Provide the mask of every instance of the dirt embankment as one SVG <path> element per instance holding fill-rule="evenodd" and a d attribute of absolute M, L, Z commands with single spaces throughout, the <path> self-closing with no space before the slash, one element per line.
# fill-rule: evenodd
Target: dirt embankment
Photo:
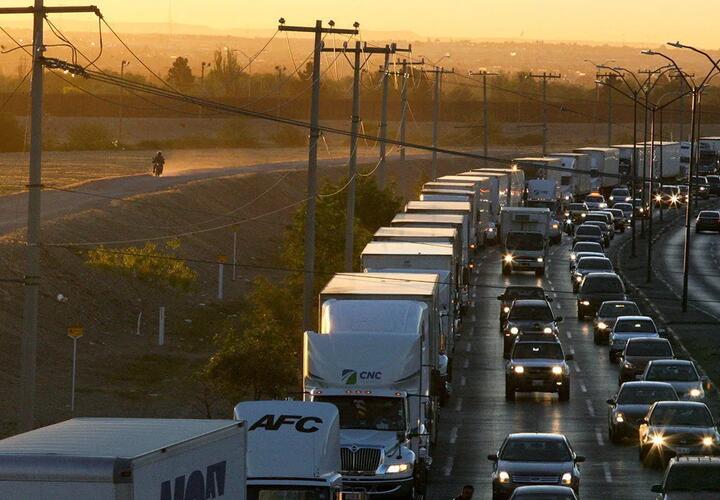
<path fill-rule="evenodd" d="M 41 326 L 38 357 L 38 425 L 69 418 L 72 342 L 66 335 L 67 326 L 80 323 L 85 326 L 85 336 L 79 341 L 76 415 L 149 416 L 177 417 L 206 416 L 208 402 L 194 372 L 211 354 L 210 335 L 205 326 L 233 313 L 217 303 L 217 266 L 213 261 L 220 255 L 232 255 L 233 231 L 237 231 L 238 257 L 237 281 L 231 281 L 232 270 L 226 270 L 226 304 L 243 294 L 253 276 L 274 274 L 262 266 L 272 266 L 286 224 L 305 196 L 305 172 L 278 172 L 263 174 L 251 174 L 194 182 L 168 191 L 113 201 L 107 208 L 90 210 L 45 223 L 42 236 L 47 245 L 42 249 Z M 177 255 L 190 259 L 189 264 L 198 274 L 196 286 L 189 292 L 181 292 L 86 265 L 86 253 L 77 248 L 50 246 L 54 243 L 70 243 L 136 241 L 128 244 L 107 243 L 107 247 L 142 245 L 150 239 L 184 233 Z M 16 406 L 18 402 L 23 293 L 21 285 L 0 283 L 0 299 L 2 347 L 0 351 L 0 375 L 3 389 L 0 401 L 0 434 L 11 434 L 15 427 Z M 398 161 L 389 163 L 390 178 L 406 198 L 413 197 L 421 179 L 431 177 L 429 160 L 411 160 L 401 167 Z M 0 239 L 0 264 L 4 276 L 22 276 L 24 260 L 23 247 Z M 478 165 L 468 160 L 441 160 L 439 174 L 455 172 Z M 166 307 L 167 321 L 166 346 L 157 346 L 158 307 Z M 321 178 L 336 180 L 345 174 L 344 169 L 321 169 Z M 227 405 L 210 405 L 216 416 L 229 414 Z M 138 316 L 142 313 L 139 336 L 137 332 Z"/>

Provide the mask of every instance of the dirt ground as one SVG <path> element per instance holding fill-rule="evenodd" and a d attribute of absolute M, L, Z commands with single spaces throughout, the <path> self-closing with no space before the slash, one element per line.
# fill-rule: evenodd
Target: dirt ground
<path fill-rule="evenodd" d="M 209 400 L 194 374 L 210 354 L 211 329 L 233 319 L 232 301 L 244 292 L 253 276 L 273 274 L 261 267 L 271 265 L 287 221 L 305 195 L 305 172 L 289 171 L 235 176 L 193 182 L 164 192 L 135 196 L 122 201 L 112 201 L 107 208 L 89 210 L 47 222 L 42 231 L 47 243 L 73 243 L 125 240 L 145 241 L 159 234 L 185 233 L 238 222 L 238 264 L 236 281 L 231 280 L 232 269 L 226 269 L 226 301 L 217 303 L 217 264 L 201 262 L 216 259 L 219 254 L 232 255 L 233 229 L 225 228 L 182 237 L 178 255 L 197 260 L 189 264 L 198 274 L 197 285 L 187 294 L 87 266 L 83 251 L 46 245 L 42 250 L 41 327 L 38 360 L 37 424 L 41 425 L 69 418 L 72 341 L 66 336 L 67 326 L 80 323 L 85 327 L 85 336 L 79 340 L 76 415 L 93 416 L 185 417 L 230 416 L 230 402 Z M 22 286 L 10 283 L 0 283 L 1 343 L 0 354 L 0 435 L 13 433 L 18 392 L 22 298 Z M 389 175 L 405 197 L 412 197 L 422 177 L 429 178 L 430 160 L 409 160 L 403 167 L 396 161 L 389 162 Z M 8 241 L 0 238 L 0 265 L 4 275 L 22 275 L 23 247 Z M 450 173 L 478 165 L 475 161 L 455 159 L 441 159 L 439 173 Z M 157 322 L 159 306 L 166 307 L 167 322 L 166 345 L 157 346 Z M 331 179 L 344 175 L 343 168 L 322 168 L 321 177 Z"/>

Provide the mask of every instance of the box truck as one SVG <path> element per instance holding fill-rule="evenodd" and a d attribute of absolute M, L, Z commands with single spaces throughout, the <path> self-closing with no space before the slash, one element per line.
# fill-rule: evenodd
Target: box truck
<path fill-rule="evenodd" d="M 0 497 L 4 500 L 138 500 L 245 499 L 246 495 L 246 425 L 244 421 L 221 420 L 149 419 L 121 418 L 76 418 L 0 440 Z"/>
<path fill-rule="evenodd" d="M 587 154 L 573 153 L 552 153 L 549 155 L 560 159 L 563 170 L 560 174 L 560 193 L 563 203 L 567 204 L 582 199 L 591 192 L 590 179 L 590 158 Z"/>
<path fill-rule="evenodd" d="M 560 183 L 562 163 L 560 159 L 548 156 L 546 157 L 530 157 L 514 158 L 511 163 L 516 169 L 524 172 L 525 179 L 553 179 Z M 526 186 L 528 181 L 526 180 Z"/>
<path fill-rule="evenodd" d="M 455 228 L 462 243 L 461 244 L 462 255 L 460 261 L 463 267 L 468 268 L 470 261 L 469 255 L 470 247 L 470 243 L 468 239 L 468 232 L 467 227 L 468 221 L 466 216 L 459 215 L 443 214 L 403 213 L 398 213 L 391 222 L 391 227 L 420 227 Z"/>
<path fill-rule="evenodd" d="M 392 226 L 378 227 L 378 229 L 373 236 L 373 241 L 398 241 L 422 243 L 430 244 L 443 243 L 450 243 L 453 247 L 453 251 L 457 258 L 461 259 L 462 255 L 461 240 L 458 235 L 456 229 L 451 227 L 412 227 Z M 467 265 L 463 261 L 463 266 Z"/>
<path fill-rule="evenodd" d="M 435 414 L 422 367 L 422 338 L 411 335 L 374 333 L 366 334 L 361 333 L 341 335 L 305 332 L 303 350 L 303 388 L 306 399 L 317 402 L 332 403 L 338 408 L 340 416 L 340 447 L 342 463 L 343 488 L 355 490 L 361 489 L 372 495 L 412 498 L 424 492 L 428 469 L 431 463 L 428 438 L 436 424 L 431 420 Z"/>
<path fill-rule="evenodd" d="M 586 147 L 574 149 L 575 153 L 587 154 L 590 158 L 590 168 L 591 188 L 593 192 L 600 192 L 607 196 L 612 187 L 620 183 L 619 174 L 619 152 L 617 148 L 595 147 Z"/>
<path fill-rule="evenodd" d="M 495 227 L 495 219 L 492 213 L 491 191 L 494 180 L 486 176 L 443 176 L 434 181 L 424 185 L 423 190 L 448 189 L 468 189 L 468 183 L 474 192 L 474 202 L 476 215 L 475 218 L 477 241 L 476 245 L 480 246 L 486 243 L 488 227 Z"/>
<path fill-rule="evenodd" d="M 477 238 L 476 231 L 477 223 L 476 218 L 477 214 L 472 209 L 471 202 L 445 201 L 409 201 L 405 207 L 405 212 L 410 213 L 424 213 L 431 214 L 435 213 L 455 215 L 461 215 L 467 217 L 468 240 L 470 243 L 470 249 L 474 249 L 477 244 Z"/>
<path fill-rule="evenodd" d="M 619 174 L 624 177 L 631 177 L 633 174 L 633 168 L 632 164 L 633 158 L 633 144 L 622 144 L 620 145 L 614 145 L 611 147 L 618 149 L 619 165 Z M 644 153 L 643 151 L 642 144 L 637 146 L 636 150 L 638 169 L 638 175 L 641 175 L 641 171 L 643 164 Z"/>
<path fill-rule="evenodd" d="M 337 500 L 342 489 L 340 427 L 338 407 L 329 403 L 298 401 L 248 401 L 237 404 L 234 409 L 234 419 L 247 422 L 247 500 L 262 500 L 270 498 L 310 498 L 326 500 Z M 199 498 L 213 498 L 204 496 Z"/>
<path fill-rule="evenodd" d="M 524 206 L 533 207 L 548 208 L 552 213 L 556 212 L 559 206 L 560 197 L 558 185 L 556 179 L 531 179 L 527 181 L 527 192 Z"/>
<path fill-rule="evenodd" d="M 547 245 L 549 237 L 551 218 L 550 211 L 546 208 L 514 207 L 504 207 L 501 211 L 500 236 L 503 247 L 501 267 L 503 274 L 510 274 L 514 270 L 533 270 L 538 277 L 544 275 L 547 256 Z"/>
<path fill-rule="evenodd" d="M 656 141 L 654 144 L 654 156 L 652 160 L 653 175 L 654 179 L 661 179 L 670 182 L 675 181 L 680 175 L 680 143 L 672 141 Z M 651 142 L 638 144 L 639 157 L 643 158 L 643 146 L 644 144 L 648 160 L 650 159 L 652 147 Z M 650 161 L 645 165 L 646 171 L 646 177 L 650 178 Z M 643 175 L 640 169 L 637 175 Z M 639 162 L 639 167 L 643 164 Z"/>
<path fill-rule="evenodd" d="M 520 206 L 521 204 L 527 176 L 522 169 L 512 168 L 485 167 L 471 170 L 475 175 L 495 175 L 499 174 L 504 175 L 506 180 L 509 180 L 506 188 L 502 189 L 506 191 L 506 201 L 505 205 L 510 206 Z"/>

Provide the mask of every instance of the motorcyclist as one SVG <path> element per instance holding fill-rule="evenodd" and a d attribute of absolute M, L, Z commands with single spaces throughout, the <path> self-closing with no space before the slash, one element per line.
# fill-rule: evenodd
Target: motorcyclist
<path fill-rule="evenodd" d="M 158 151 L 156 155 L 154 156 L 152 161 L 153 165 L 153 172 L 157 175 L 161 175 L 164 167 L 165 159 L 161 151 Z"/>

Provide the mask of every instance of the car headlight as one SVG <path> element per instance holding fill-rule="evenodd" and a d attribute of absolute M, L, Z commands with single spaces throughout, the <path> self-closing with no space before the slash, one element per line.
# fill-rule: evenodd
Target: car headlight
<path fill-rule="evenodd" d="M 508 473 L 505 471 L 500 471 L 498 474 L 498 479 L 500 483 L 507 483 L 510 481 L 510 477 Z"/>
<path fill-rule="evenodd" d="M 608 325 L 607 324 L 603 322 L 599 322 L 598 324 L 598 328 L 601 330 L 603 330 L 607 329 Z"/>
<path fill-rule="evenodd" d="M 494 231 L 494 228 L 491 227 L 487 229 L 487 233 L 488 232 L 490 233 Z"/>
<path fill-rule="evenodd" d="M 513 260 L 513 256 L 509 254 L 508 254 L 504 256 L 503 259 L 505 263 L 511 263 Z"/>
<path fill-rule="evenodd" d="M 409 469 L 409 465 L 405 463 L 401 463 L 403 464 L 395 464 L 388 466 L 387 471 L 387 473 L 392 474 L 394 474 L 404 472 L 408 470 Z"/>
<path fill-rule="evenodd" d="M 615 200 L 614 199 L 614 196 L 610 196 L 609 199 L 611 201 Z"/>
<path fill-rule="evenodd" d="M 556 375 L 558 375 L 562 374 L 563 371 L 561 366 L 553 366 L 552 369 L 552 373 Z"/>
<path fill-rule="evenodd" d="M 655 198 L 655 200 L 659 202 L 660 200 L 661 202 L 662 197 L 660 195 L 656 195 Z"/>
<path fill-rule="evenodd" d="M 576 259 L 576 255 L 575 253 L 571 253 L 570 256 L 571 260 L 575 261 Z"/>
<path fill-rule="evenodd" d="M 631 201 L 631 197 L 626 197 L 625 200 L 625 202 L 627 202 Z"/>
<path fill-rule="evenodd" d="M 656 435 L 652 435 L 650 439 L 653 445 L 656 446 L 661 446 L 663 445 L 665 441 L 663 436 L 659 434 L 654 434 Z"/>
<path fill-rule="evenodd" d="M 476 248 L 476 244 L 475 243 L 471 243 L 470 246 L 471 249 L 475 249 Z"/>
<path fill-rule="evenodd" d="M 553 224 L 552 225 L 552 229 L 557 229 L 559 228 L 559 224 L 555 223 Z"/>
<path fill-rule="evenodd" d="M 673 203 L 677 203 L 678 199 L 679 198 L 675 195 L 672 195 L 671 198 L 671 202 Z"/>
<path fill-rule="evenodd" d="M 513 326 L 513 327 L 510 328 L 510 333 L 514 335 L 517 335 L 519 333 L 519 329 L 518 328 Z"/>
<path fill-rule="evenodd" d="M 524 373 L 524 367 L 522 366 L 515 366 L 514 368 L 514 372 L 518 374 L 520 374 Z"/>
<path fill-rule="evenodd" d="M 569 217 L 570 213 L 568 212 L 564 212 L 564 216 L 567 217 Z"/>
<path fill-rule="evenodd" d="M 639 210 L 640 213 L 644 213 L 644 208 L 640 207 Z"/>
<path fill-rule="evenodd" d="M 509 313 L 510 309 L 510 307 L 509 306 L 505 306 L 503 309 L 504 314 L 505 313 Z"/>
<path fill-rule="evenodd" d="M 691 389 L 689 392 L 689 396 L 694 398 L 698 398 L 702 396 L 702 392 L 700 389 L 694 388 L 696 389 Z"/>
<path fill-rule="evenodd" d="M 590 302 L 586 300 L 583 300 L 579 303 L 581 303 L 581 305 L 585 306 L 589 306 L 590 304 Z"/>
<path fill-rule="evenodd" d="M 581 215 L 582 218 L 585 218 L 587 214 L 583 213 Z"/>
<path fill-rule="evenodd" d="M 546 334 L 551 334 L 553 331 L 551 327 L 546 327 L 543 329 L 543 333 Z"/>
<path fill-rule="evenodd" d="M 624 421 L 624 416 L 622 412 L 617 412 L 615 416 L 615 421 L 618 423 L 623 423 Z"/>
<path fill-rule="evenodd" d="M 703 436 L 702 442 L 703 446 L 710 446 L 714 444 L 714 440 L 713 438 L 709 436 L 705 436 L 704 438 Z"/>
<path fill-rule="evenodd" d="M 600 203 L 599 206 L 599 208 L 607 208 L 607 204 L 605 203 Z"/>
<path fill-rule="evenodd" d="M 634 365 L 632 363 L 625 361 L 623 365 L 624 367 L 625 368 L 630 369 L 634 368 Z"/>
<path fill-rule="evenodd" d="M 572 484 L 572 474 L 569 472 L 567 472 L 562 475 L 561 481 L 563 485 L 568 485 Z"/>
<path fill-rule="evenodd" d="M 538 263 L 542 263 L 544 261 L 543 257 L 538 257 L 537 260 Z"/>
<path fill-rule="evenodd" d="M 582 280 L 582 276 L 576 276 L 576 282 L 580 283 Z"/>

